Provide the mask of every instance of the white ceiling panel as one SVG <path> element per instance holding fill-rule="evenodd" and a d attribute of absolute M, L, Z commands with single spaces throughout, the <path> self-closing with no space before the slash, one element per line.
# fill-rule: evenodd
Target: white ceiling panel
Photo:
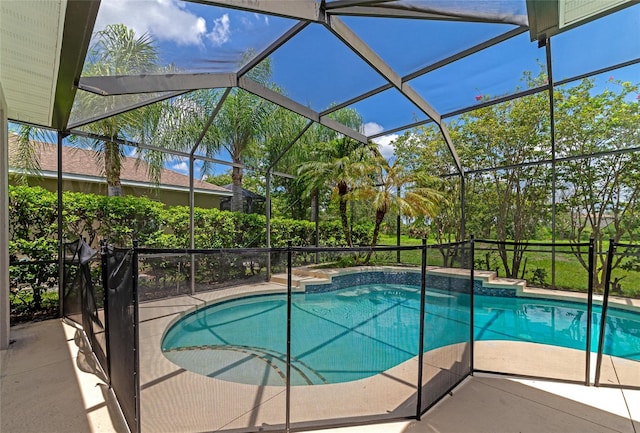
<path fill-rule="evenodd" d="M 0 76 L 8 108 L 8 118 L 51 127 L 54 98 L 59 66 L 66 0 L 52 0 L 30 1 L 2 0 L 0 4 Z"/>

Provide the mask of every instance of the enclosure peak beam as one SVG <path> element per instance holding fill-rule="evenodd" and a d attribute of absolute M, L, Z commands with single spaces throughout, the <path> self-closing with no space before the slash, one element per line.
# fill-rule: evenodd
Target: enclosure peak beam
<path fill-rule="evenodd" d="M 237 74 L 238 78 L 243 76 L 283 45 L 295 36 L 306 27 L 310 23 L 301 21 L 293 26 L 275 41 L 259 53 L 239 70 Z"/>
<path fill-rule="evenodd" d="M 465 4 L 462 2 L 440 2 L 396 1 L 391 2 L 379 1 L 356 1 L 346 0 L 344 1 L 333 1 L 325 7 L 329 13 L 343 15 L 394 18 L 437 20 L 469 22 L 509 24 L 528 27 L 528 18 L 526 14 L 520 13 L 516 10 L 492 10 L 488 8 L 461 7 L 455 3 Z M 334 3 L 340 3 L 340 7 L 334 6 Z"/>
<path fill-rule="evenodd" d="M 287 97 L 264 86 L 246 77 L 243 77 L 238 80 L 238 87 L 264 99 L 282 107 L 300 115 L 308 119 L 321 124 L 341 134 L 363 143 L 367 143 L 367 137 L 363 134 L 336 121 L 330 118 L 322 116 L 317 112 L 305 106 L 294 101 Z"/>
<path fill-rule="evenodd" d="M 402 81 L 402 77 L 398 74 L 383 60 L 357 35 L 343 22 L 335 16 L 330 16 L 326 25 L 339 39 L 366 62 L 411 102 L 416 106 L 439 126 L 459 173 L 463 172 L 462 165 L 456 150 L 452 142 L 446 127 L 442 122 L 440 114 L 420 95 L 407 83 Z"/>

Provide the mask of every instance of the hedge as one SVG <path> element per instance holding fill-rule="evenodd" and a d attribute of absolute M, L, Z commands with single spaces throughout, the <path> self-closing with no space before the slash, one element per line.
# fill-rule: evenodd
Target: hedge
<path fill-rule="evenodd" d="M 39 187 L 9 186 L 9 235 L 12 320 L 31 320 L 37 316 L 57 315 L 57 224 L 57 194 Z M 120 247 L 130 247 L 136 239 L 141 246 L 156 248 L 186 248 L 190 247 L 189 208 L 185 206 L 168 206 L 144 197 L 112 197 L 72 192 L 63 192 L 63 224 L 62 231 L 65 241 L 73 241 L 83 236 L 93 248 L 98 248 L 101 240 Z M 234 213 L 215 209 L 194 208 L 195 232 L 195 247 L 200 249 L 266 247 L 266 219 L 264 215 Z M 315 245 L 315 222 L 273 218 L 271 224 L 271 246 L 284 247 L 290 242 L 295 246 Z M 336 246 L 345 245 L 339 221 L 321 222 L 319 244 L 323 246 Z M 188 262 L 180 263 L 175 274 L 172 278 L 168 262 L 160 260 L 155 267 L 151 260 L 149 273 L 159 272 L 166 280 L 185 279 L 184 272 L 188 271 Z M 234 269 L 229 266 L 200 266 L 196 276 L 198 281 L 213 280 L 221 281 L 235 276 L 219 275 L 221 269 Z M 360 225 L 353 229 L 356 244 L 369 245 L 373 225 Z"/>
<path fill-rule="evenodd" d="M 161 203 L 144 197 L 110 197 L 72 192 L 63 192 L 63 239 L 71 241 L 83 236 L 92 247 L 97 248 L 102 239 L 116 246 L 129 247 L 136 239 L 141 246 L 163 248 L 185 248 L 190 247 L 189 208 L 185 206 L 165 206 Z M 39 187 L 9 186 L 9 214 L 10 252 L 14 260 L 23 259 L 56 260 L 57 230 L 57 194 Z M 194 208 L 195 232 L 195 247 L 203 249 L 216 248 L 266 247 L 266 220 L 264 215 L 235 213 L 216 209 Z M 273 218 L 271 222 L 271 243 L 273 247 L 284 247 L 289 241 L 295 246 L 315 245 L 315 222 L 278 218 Z M 340 246 L 345 244 L 339 221 L 320 222 L 319 244 L 323 246 Z M 361 245 L 369 245 L 373 225 L 365 224 L 353 227 L 354 243 Z"/>

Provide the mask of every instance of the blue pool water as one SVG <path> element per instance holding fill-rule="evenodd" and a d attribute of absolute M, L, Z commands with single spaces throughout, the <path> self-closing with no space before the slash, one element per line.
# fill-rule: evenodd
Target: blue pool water
<path fill-rule="evenodd" d="M 408 285 L 386 284 L 371 284 L 325 292 L 292 295 L 291 378 L 293 385 L 346 382 L 376 375 L 417 355 L 418 351 L 420 304 L 419 288 Z M 279 378 L 271 373 L 285 371 L 287 304 L 285 294 L 256 296 L 228 301 L 201 309 L 182 318 L 167 331 L 162 342 L 162 350 L 167 358 L 189 370 L 209 376 L 246 383 L 254 381 L 255 375 L 245 374 L 251 360 L 265 367 L 273 377 L 266 384 L 282 383 L 282 372 Z M 475 295 L 474 336 L 475 340 L 508 340 L 532 342 L 584 350 L 586 346 L 586 304 L 540 299 Z M 470 340 L 469 324 L 470 320 L 469 295 L 428 288 L 426 297 L 424 345 L 426 351 Z M 640 361 L 640 313 L 612 309 L 609 313 L 605 353 Z M 596 351 L 600 316 L 596 310 L 592 317 L 592 350 Z"/>

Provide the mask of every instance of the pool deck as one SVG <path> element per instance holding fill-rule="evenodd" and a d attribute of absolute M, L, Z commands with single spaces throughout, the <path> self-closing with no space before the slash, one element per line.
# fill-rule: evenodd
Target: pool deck
<path fill-rule="evenodd" d="M 464 380 L 453 392 L 424 415 L 422 421 L 406 421 L 321 431 L 348 433 L 542 432 L 640 432 L 640 391 L 592 387 L 547 381 L 515 379 L 502 376 L 478 374 Z M 247 287 L 238 287 L 140 304 L 141 419 L 143 432 L 219 431 L 240 432 L 260 428 L 266 431 L 281 431 L 285 401 L 284 387 L 246 385 L 205 377 L 182 369 L 169 361 L 160 351 L 160 341 L 167 326 L 185 313 L 213 302 L 250 294 L 282 292 L 282 284 L 265 283 Z M 37 432 L 126 432 L 111 392 L 102 380 L 78 330 L 58 319 L 11 328 L 11 338 L 16 340 L 1 356 L 0 431 L 20 433 Z M 415 375 L 418 359 L 412 359 L 377 376 L 353 382 L 307 387 L 293 387 L 291 396 L 292 422 L 300 432 L 313 421 L 368 422 L 381 415 L 393 419 L 408 417 L 415 411 Z M 500 341 L 476 342 L 476 369 L 488 367 L 517 374 L 556 374 L 561 378 L 584 379 L 584 353 L 550 346 Z M 605 358 L 603 383 L 622 379 L 640 383 L 638 363 L 623 364 Z M 425 381 L 446 371 L 455 360 L 448 353 L 435 350 L 425 355 Z"/>
<path fill-rule="evenodd" d="M 640 391 L 592 387 L 547 381 L 518 379 L 478 374 L 466 380 L 418 421 L 406 421 L 346 428 L 338 428 L 321 431 L 337 433 L 475 433 L 528 432 L 567 433 L 613 432 L 640 433 Z M 15 433 L 57 432 L 74 433 L 96 432 L 121 433 L 126 432 L 112 396 L 102 380 L 92 372 L 96 368 L 85 355 L 83 345 L 77 337 L 76 329 L 58 320 L 51 320 L 11 328 L 11 337 L 16 342 L 0 354 L 1 383 L 0 388 L 0 431 Z"/>

